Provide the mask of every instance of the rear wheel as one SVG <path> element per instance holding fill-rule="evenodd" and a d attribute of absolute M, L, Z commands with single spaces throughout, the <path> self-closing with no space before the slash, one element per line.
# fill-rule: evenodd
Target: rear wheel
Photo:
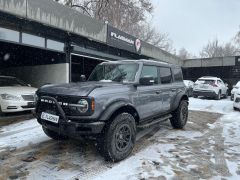
<path fill-rule="evenodd" d="M 172 118 L 170 118 L 170 120 L 172 127 L 178 129 L 182 129 L 186 124 L 188 117 L 188 102 L 186 100 L 182 100 L 179 105 L 177 109 L 172 113 Z"/>
<path fill-rule="evenodd" d="M 43 126 L 42 128 L 45 134 L 49 137 L 55 140 L 67 140 L 68 138 L 69 137 L 60 134 L 51 130 L 50 130 L 47 128 Z"/>
<path fill-rule="evenodd" d="M 118 115 L 117 115 L 110 124 L 106 127 L 105 131 L 102 136 L 97 141 L 99 150 L 105 158 L 107 160 L 109 160 L 115 162 L 122 160 L 129 156 L 129 155 L 132 151 L 135 143 L 136 135 L 136 129 L 135 120 L 133 116 L 131 114 L 127 113 L 122 113 Z"/>

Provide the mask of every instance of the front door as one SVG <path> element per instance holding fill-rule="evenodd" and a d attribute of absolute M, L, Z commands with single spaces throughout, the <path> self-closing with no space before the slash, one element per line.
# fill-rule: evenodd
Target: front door
<path fill-rule="evenodd" d="M 159 83 L 158 68 L 155 66 L 150 66 L 144 65 L 142 70 L 141 77 L 150 76 L 152 76 L 154 79 L 154 85 L 145 86 L 141 86 L 141 85 L 137 87 L 137 109 L 141 118 L 141 119 L 145 119 L 158 115 L 161 111 L 162 106 L 161 87 Z"/>

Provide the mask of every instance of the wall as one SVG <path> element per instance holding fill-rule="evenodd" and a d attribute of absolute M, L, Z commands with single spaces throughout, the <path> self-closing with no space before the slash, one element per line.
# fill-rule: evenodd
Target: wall
<path fill-rule="evenodd" d="M 32 66 L 28 66 L 9 68 L 0 70 L 0 74 L 15 76 L 21 79 L 30 84 L 34 87 L 39 87 L 45 84 L 50 83 L 65 83 L 69 82 L 69 64 L 67 63 L 64 63 L 60 64 L 44 65 Z"/>
<path fill-rule="evenodd" d="M 208 67 L 225 66 L 235 66 L 235 56 L 231 56 L 227 57 L 222 57 L 210 58 L 194 59 L 183 60 L 182 62 L 183 62 L 182 66 L 187 68 L 188 67 Z"/>

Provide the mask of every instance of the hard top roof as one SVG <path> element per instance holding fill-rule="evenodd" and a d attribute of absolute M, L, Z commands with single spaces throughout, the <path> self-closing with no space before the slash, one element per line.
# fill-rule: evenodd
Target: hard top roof
<path fill-rule="evenodd" d="M 169 63 L 157 61 L 155 60 L 139 59 L 141 60 L 122 60 L 114 61 L 104 62 L 101 64 L 110 64 L 108 63 L 115 64 L 130 63 L 141 63 L 149 65 L 163 66 L 170 67 L 179 67 L 181 66 L 174 65 Z"/>

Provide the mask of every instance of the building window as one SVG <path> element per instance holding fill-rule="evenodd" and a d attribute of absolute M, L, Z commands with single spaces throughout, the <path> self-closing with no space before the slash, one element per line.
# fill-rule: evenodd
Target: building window
<path fill-rule="evenodd" d="M 63 52 L 64 50 L 64 43 L 52 40 L 48 39 L 47 40 L 47 48 L 50 49 L 59 51 Z"/>
<path fill-rule="evenodd" d="M 11 41 L 15 42 L 19 42 L 20 33 L 17 31 L 12 30 L 3 28 L 0 28 L 0 39 Z"/>
<path fill-rule="evenodd" d="M 22 33 L 22 43 L 35 46 L 42 47 L 44 48 L 45 46 L 45 39 L 41 37 L 25 33 Z"/>

